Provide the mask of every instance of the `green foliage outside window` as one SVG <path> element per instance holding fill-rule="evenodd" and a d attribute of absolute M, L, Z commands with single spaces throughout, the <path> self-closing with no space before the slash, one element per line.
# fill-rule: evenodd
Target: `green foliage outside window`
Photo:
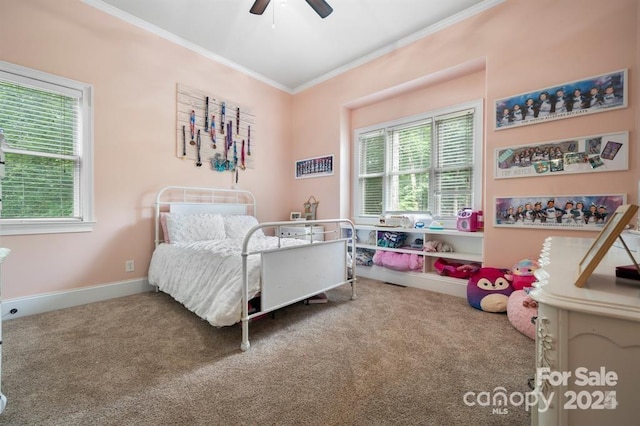
<path fill-rule="evenodd" d="M 359 216 L 375 216 L 389 212 L 406 213 L 421 213 L 430 211 L 441 217 L 455 217 L 460 209 L 472 206 L 474 186 L 474 109 L 467 109 L 439 116 L 428 116 L 410 123 L 400 124 L 365 132 L 358 135 L 360 169 L 358 176 Z"/>
<path fill-rule="evenodd" d="M 0 81 L 0 127 L 10 148 L 5 157 L 5 178 L 2 183 L 3 204 L 2 217 L 7 219 L 70 218 L 76 216 L 77 191 L 75 187 L 78 175 L 78 158 L 75 154 L 78 100 L 65 95 Z"/>

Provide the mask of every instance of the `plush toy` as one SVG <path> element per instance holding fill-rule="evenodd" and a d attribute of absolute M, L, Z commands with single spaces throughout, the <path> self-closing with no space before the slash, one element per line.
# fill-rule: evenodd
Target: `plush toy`
<path fill-rule="evenodd" d="M 539 268 L 538 262 L 528 259 L 524 259 L 513 266 L 510 274 L 507 275 L 507 279 L 511 282 L 512 287 L 516 290 L 520 290 L 532 286 L 532 283 L 536 282 L 536 279 L 534 275 L 534 271 Z"/>
<path fill-rule="evenodd" d="M 490 267 L 482 267 L 475 272 L 469 279 L 467 287 L 467 298 L 470 305 L 475 308 L 486 312 L 501 313 L 507 311 L 507 304 L 509 295 L 513 292 L 513 288 L 506 277 L 510 270 Z"/>
<path fill-rule="evenodd" d="M 537 303 L 529 296 L 525 290 L 515 290 L 509 297 L 507 304 L 507 316 L 510 323 L 519 331 L 531 339 L 535 341 L 535 323 L 531 319 L 537 317 Z"/>
<path fill-rule="evenodd" d="M 454 252 L 453 247 L 448 243 L 437 240 L 429 240 L 424 243 L 424 250 L 428 252 Z"/>
<path fill-rule="evenodd" d="M 467 264 L 452 262 L 442 258 L 438 258 L 434 263 L 434 268 L 438 273 L 443 276 L 450 276 L 456 278 L 468 278 L 481 267 L 480 265 L 475 263 Z"/>

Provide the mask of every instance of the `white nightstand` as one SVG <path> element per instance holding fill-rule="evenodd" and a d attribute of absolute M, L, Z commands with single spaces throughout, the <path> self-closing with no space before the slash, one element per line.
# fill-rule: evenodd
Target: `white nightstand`
<path fill-rule="evenodd" d="M 308 241 L 313 235 L 313 241 L 324 241 L 324 226 L 318 225 L 294 225 L 290 226 L 281 226 L 279 230 L 279 236 L 285 238 L 307 239 Z"/>

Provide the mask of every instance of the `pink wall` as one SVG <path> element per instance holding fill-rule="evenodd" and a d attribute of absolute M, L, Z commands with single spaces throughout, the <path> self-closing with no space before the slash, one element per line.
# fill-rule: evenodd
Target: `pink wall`
<path fill-rule="evenodd" d="M 415 100 L 423 97 L 422 107 L 424 111 L 449 100 L 455 104 L 467 90 L 471 99 L 478 94 L 485 99 L 485 149 L 484 208 L 486 217 L 494 217 L 493 199 L 497 196 L 627 193 L 629 202 L 638 203 L 637 183 L 640 177 L 638 162 L 638 94 L 636 72 L 639 63 L 638 2 L 634 0 L 607 2 L 600 0 L 542 0 L 536 1 L 514 0 L 502 4 L 296 95 L 294 99 L 294 155 L 300 158 L 319 151 L 350 153 L 351 135 L 346 131 L 390 117 L 415 114 Z M 494 180 L 493 175 L 494 151 L 499 147 L 541 142 L 618 131 L 630 131 L 630 170 L 605 174 Z M 629 108 L 495 132 L 493 119 L 493 103 L 497 99 L 625 68 L 629 68 Z M 594 232 L 503 229 L 487 226 L 485 232 L 485 263 L 492 266 L 509 267 L 522 258 L 537 258 L 543 240 L 550 234 L 593 237 Z M 303 198 L 306 193 L 320 193 L 319 200 L 333 200 L 323 205 L 322 215 L 331 216 L 346 210 L 339 203 L 338 193 L 347 194 L 350 189 L 350 170 L 346 168 L 337 175 L 324 181 L 314 179 L 294 185 L 294 197 Z M 463 68 L 474 69 L 478 62 L 485 64 L 482 78 L 475 74 L 460 78 Z M 446 93 L 450 85 L 457 89 L 450 98 L 432 99 L 431 95 Z M 406 94 L 403 88 L 415 85 L 421 92 Z M 374 98 L 374 104 L 361 99 Z"/>
<path fill-rule="evenodd" d="M 102 12 L 77 0 L 24 0 L 2 2 L 0 18 L 0 60 L 28 67 L 92 84 L 94 88 L 95 150 L 95 206 L 97 223 L 92 233 L 56 234 L 2 237 L 2 246 L 10 248 L 13 253 L 3 265 L 3 297 L 10 298 L 115 282 L 145 277 L 153 245 L 152 209 L 156 191 L 167 185 L 191 185 L 230 188 L 233 183 L 230 173 L 218 173 L 205 166 L 197 169 L 192 161 L 182 161 L 175 157 L 175 119 L 176 83 L 185 84 L 250 107 L 256 115 L 254 152 L 257 156 L 255 168 L 241 172 L 238 188 L 253 190 L 258 199 L 258 215 L 261 220 L 282 220 L 288 217 L 292 170 L 291 165 L 289 119 L 291 114 L 292 96 Z M 124 273 L 124 261 L 135 259 L 137 269 L 132 273 Z"/>
<path fill-rule="evenodd" d="M 411 90 L 411 91 L 370 104 L 350 109 L 351 113 L 351 127 L 356 129 L 373 125 L 377 123 L 393 120 L 479 99 L 484 98 L 485 71 L 472 70 L 471 74 L 462 76 Z"/>
<path fill-rule="evenodd" d="M 537 194 L 562 195 L 569 192 L 628 193 L 630 202 L 637 202 L 639 107 L 640 93 L 636 71 L 640 65 L 638 24 L 640 17 L 637 0 L 536 0 L 511 0 L 293 96 L 280 91 L 77 1 L 23 0 L 3 3 L 0 18 L 0 59 L 94 85 L 96 225 L 93 233 L 3 237 L 2 245 L 14 251 L 3 267 L 3 297 L 11 298 L 145 277 L 153 243 L 152 206 L 155 192 L 164 185 L 181 184 L 232 187 L 231 175 L 216 173 L 174 158 L 175 87 L 180 82 L 251 107 L 257 116 L 256 130 L 262 149 L 256 143 L 256 168 L 241 174 L 239 187 L 257 193 L 260 220 L 278 220 L 287 217 L 289 211 L 302 209 L 302 204 L 313 194 L 320 202 L 318 216 L 325 218 L 349 213 L 351 135 L 354 128 L 373 123 L 382 117 L 401 116 L 481 97 L 485 99 L 485 208 L 487 216 L 493 215 L 492 200 L 497 196 Z M 630 130 L 630 170 L 597 175 L 494 180 L 492 167 L 495 148 L 620 130 Z M 498 98 L 629 67 L 629 108 L 497 132 L 493 131 L 492 104 Z M 488 265 L 508 266 L 524 257 L 536 257 L 542 241 L 549 233 L 541 230 L 507 230 L 488 226 L 485 233 L 485 258 Z M 333 153 L 340 167 L 333 176 L 298 180 L 293 179 L 293 160 Z M 136 272 L 124 274 L 124 260 L 136 259 Z M 593 236 L 593 233 L 564 232 L 573 236 Z"/>

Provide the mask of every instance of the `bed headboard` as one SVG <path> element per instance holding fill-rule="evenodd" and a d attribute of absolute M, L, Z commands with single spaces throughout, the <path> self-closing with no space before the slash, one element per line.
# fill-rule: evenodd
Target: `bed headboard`
<path fill-rule="evenodd" d="M 249 191 L 243 190 L 177 186 L 168 186 L 163 188 L 158 192 L 155 204 L 155 244 L 162 242 L 160 235 L 161 230 L 160 215 L 164 212 L 187 214 L 206 213 L 215 213 L 223 215 L 249 215 L 256 216 L 256 201 L 254 195 Z"/>

